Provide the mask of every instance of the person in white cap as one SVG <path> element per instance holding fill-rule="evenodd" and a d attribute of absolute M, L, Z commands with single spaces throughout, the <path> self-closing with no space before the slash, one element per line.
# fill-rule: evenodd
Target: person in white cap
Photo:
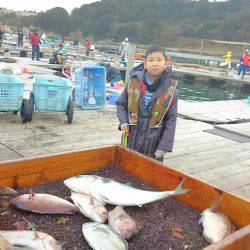
<path fill-rule="evenodd" d="M 121 53 L 121 60 L 123 60 L 127 61 L 127 57 L 130 49 L 129 39 L 127 38 L 125 38 L 123 42 L 122 42 L 119 50 Z"/>

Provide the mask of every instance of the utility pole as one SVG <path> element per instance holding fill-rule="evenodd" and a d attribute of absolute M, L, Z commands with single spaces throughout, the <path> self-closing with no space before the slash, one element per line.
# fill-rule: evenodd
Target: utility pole
<path fill-rule="evenodd" d="M 134 62 L 136 47 L 133 43 L 132 45 L 131 43 L 130 48 L 128 55 L 128 58 L 126 70 L 125 83 L 127 83 L 129 79 L 129 74 L 134 67 Z"/>

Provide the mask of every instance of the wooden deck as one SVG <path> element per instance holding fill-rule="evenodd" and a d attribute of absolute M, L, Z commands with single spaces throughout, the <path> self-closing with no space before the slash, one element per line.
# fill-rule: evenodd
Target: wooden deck
<path fill-rule="evenodd" d="M 2 161 L 48 154 L 79 149 L 84 149 L 119 143 L 121 134 L 117 129 L 118 124 L 114 106 L 107 105 L 105 109 L 85 111 L 78 108 L 75 109 L 73 124 L 69 125 L 66 122 L 66 115 L 62 113 L 43 113 L 35 112 L 32 122 L 25 124 L 20 124 L 20 117 L 12 114 L 0 113 L 0 160 Z M 250 162 L 249 158 L 250 152 L 250 143 L 240 143 L 209 133 L 203 131 L 214 127 L 211 124 L 179 118 L 177 125 L 174 149 L 173 153 L 168 153 L 164 160 L 169 166 L 193 175 L 203 180 L 213 184 L 223 189 L 246 198 L 250 199 Z"/>
<path fill-rule="evenodd" d="M 205 104 L 199 103 L 180 101 L 179 110 L 179 114 L 188 116 L 193 115 L 192 119 L 178 119 L 173 153 L 168 153 L 163 162 L 176 169 L 186 172 L 225 190 L 244 197 L 250 199 L 250 142 L 241 143 L 227 138 L 206 132 L 206 130 L 215 128 L 212 124 L 206 122 L 196 121 L 200 118 L 204 119 L 204 114 L 210 120 L 219 120 L 225 123 L 232 121 L 236 118 L 245 119 L 250 119 L 249 104 L 240 100 L 238 101 L 210 102 Z M 25 124 L 21 124 L 19 115 L 16 116 L 11 113 L 0 112 L 0 161 L 11 160 L 26 157 L 33 157 L 48 154 L 53 154 L 59 152 L 90 148 L 119 143 L 121 134 L 117 129 L 118 123 L 115 112 L 115 107 L 107 104 L 105 108 L 101 110 L 92 110 L 86 111 L 75 107 L 74 120 L 72 125 L 66 124 L 66 113 L 42 113 L 35 111 L 32 122 Z M 241 134 L 247 137 L 250 129 L 248 124 L 236 127 L 232 125 L 228 125 L 227 129 Z M 54 72 L 37 67 L 30 66 L 30 70 L 39 71 L 39 74 L 46 74 L 50 75 Z M 22 77 L 26 83 L 27 90 L 31 89 L 33 79 L 23 75 Z"/>

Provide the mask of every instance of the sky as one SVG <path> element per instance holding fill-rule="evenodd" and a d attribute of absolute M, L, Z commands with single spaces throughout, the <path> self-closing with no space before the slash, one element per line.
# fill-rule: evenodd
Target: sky
<path fill-rule="evenodd" d="M 81 5 L 90 3 L 98 1 L 96 0 L 0 0 L 0 6 L 1 8 L 5 8 L 13 10 L 30 10 L 38 12 L 43 11 L 56 7 L 62 7 L 66 9 L 69 13 L 75 8 L 79 8 Z"/>

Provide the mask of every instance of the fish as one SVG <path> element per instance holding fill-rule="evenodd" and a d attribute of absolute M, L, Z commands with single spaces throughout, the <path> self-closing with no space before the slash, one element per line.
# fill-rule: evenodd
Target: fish
<path fill-rule="evenodd" d="M 203 228 L 203 235 L 206 240 L 211 244 L 221 240 L 223 239 L 235 231 L 235 227 L 224 213 L 218 212 L 214 204 L 211 208 L 206 209 L 201 213 L 201 217 L 198 223 L 198 224 L 202 224 Z"/>
<path fill-rule="evenodd" d="M 0 233 L 0 249 L 3 250 L 14 250 L 14 248 Z"/>
<path fill-rule="evenodd" d="M 111 228 L 117 232 L 123 239 L 128 239 L 130 238 L 139 232 L 139 224 L 130 216 L 124 211 L 123 207 L 119 206 L 116 206 L 113 210 L 109 212 L 108 217 L 108 222 Z"/>
<path fill-rule="evenodd" d="M 71 177 L 62 182 L 73 192 L 80 193 L 89 194 L 104 205 L 107 204 L 125 206 L 138 206 L 140 207 L 145 204 L 149 203 L 169 197 L 173 195 L 179 195 L 187 193 L 190 189 L 183 189 L 182 184 L 184 180 L 177 186 L 175 190 L 169 191 L 159 191 L 161 192 L 143 190 L 134 188 L 129 185 L 123 184 L 115 181 L 115 180 L 94 175 L 81 175 L 77 176 Z"/>
<path fill-rule="evenodd" d="M 12 249 L 16 249 L 15 247 L 22 249 L 41 250 L 61 250 L 62 248 L 60 244 L 51 236 L 48 234 L 41 232 L 37 231 L 23 230 L 17 230 L 15 231 L 0 231 L 0 235 L 10 242 L 10 243 L 14 248 Z"/>
<path fill-rule="evenodd" d="M 93 249 L 98 250 L 127 250 L 128 248 L 128 243 L 119 236 L 119 234 L 111 229 L 110 226 L 101 223 L 95 222 L 90 222 L 88 223 L 84 223 L 82 227 L 82 231 L 85 238 L 88 243 Z"/>
<path fill-rule="evenodd" d="M 6 195 L 17 194 L 19 193 L 15 190 L 9 187 L 2 185 L 0 185 L 0 194 Z"/>
<path fill-rule="evenodd" d="M 105 223 L 107 220 L 108 216 L 108 212 L 104 205 L 99 202 L 95 199 L 93 198 L 89 195 L 77 193 L 72 192 L 70 197 L 73 201 L 74 203 L 83 215 L 92 220 L 96 222 Z"/>
<path fill-rule="evenodd" d="M 68 201 L 56 196 L 48 194 L 40 194 L 36 193 L 38 194 L 24 194 L 14 198 L 10 202 L 12 205 L 20 209 L 33 212 L 35 213 L 46 214 L 73 214 L 78 213 L 78 210 L 76 206 Z"/>

